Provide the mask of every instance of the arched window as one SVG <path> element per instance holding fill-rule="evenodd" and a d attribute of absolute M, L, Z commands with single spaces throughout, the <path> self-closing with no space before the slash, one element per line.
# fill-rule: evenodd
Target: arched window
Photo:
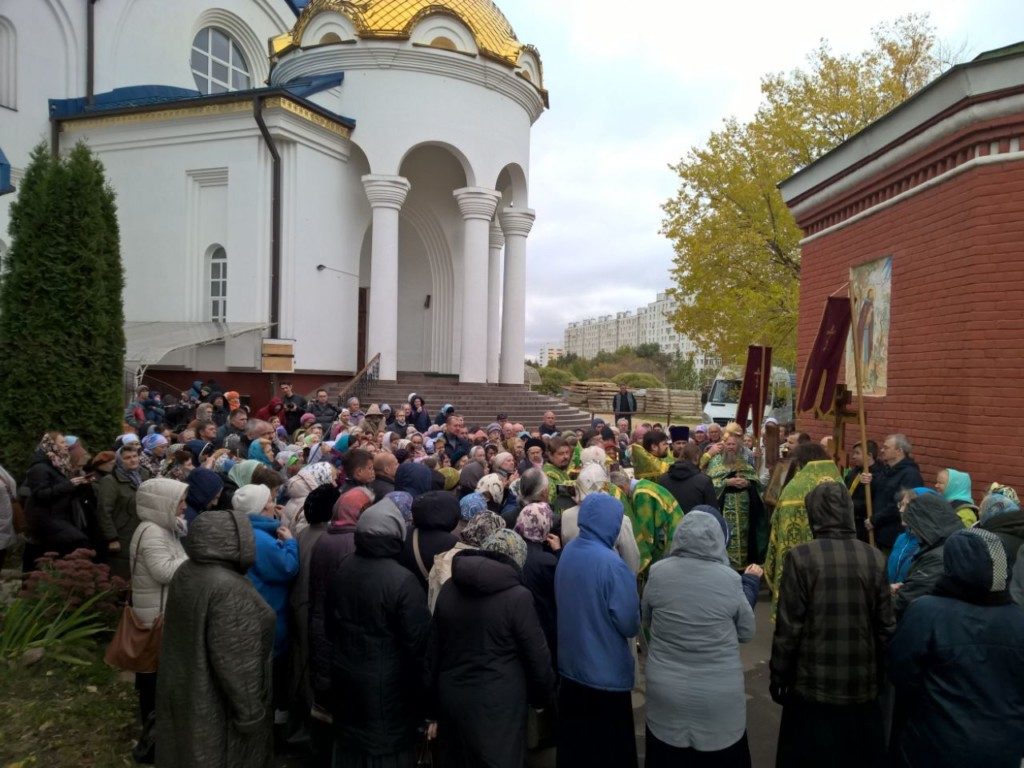
<path fill-rule="evenodd" d="M 248 89 L 251 81 L 249 67 L 239 45 L 224 31 L 216 27 L 207 27 L 200 30 L 194 39 L 191 51 L 191 68 L 198 90 L 205 94 L 211 94 Z"/>
<path fill-rule="evenodd" d="M 338 34 L 334 32 L 329 32 L 320 37 L 320 44 L 322 45 L 338 43 L 342 42 L 342 38 Z"/>
<path fill-rule="evenodd" d="M 210 321 L 217 322 L 226 322 L 227 316 L 226 308 L 227 288 L 227 258 L 225 249 L 218 245 L 211 250 L 209 257 L 209 293 Z"/>
<path fill-rule="evenodd" d="M 4 16 L 0 16 L 0 106 L 16 110 L 17 72 L 16 49 L 16 32 L 12 22 Z"/>

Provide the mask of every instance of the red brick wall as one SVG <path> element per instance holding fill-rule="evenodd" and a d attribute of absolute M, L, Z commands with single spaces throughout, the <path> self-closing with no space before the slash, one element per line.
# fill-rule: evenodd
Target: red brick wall
<path fill-rule="evenodd" d="M 222 385 L 225 391 L 237 390 L 243 398 L 249 397 L 252 408 L 259 408 L 266 404 L 273 395 L 270 374 L 251 372 L 207 372 L 176 369 L 162 369 L 150 368 L 142 379 L 144 383 L 159 392 L 172 392 L 178 394 L 191 387 L 191 383 L 196 380 L 206 381 L 212 378 Z M 332 378 L 328 375 L 302 374 L 278 374 L 278 381 L 290 381 L 293 385 L 294 391 L 304 396 L 321 386 L 338 381 L 348 381 L 352 376 L 337 375 Z"/>
<path fill-rule="evenodd" d="M 886 397 L 866 399 L 869 438 L 881 442 L 888 433 L 903 432 L 909 436 L 926 482 L 931 485 L 938 469 L 949 466 L 971 473 L 977 500 L 994 479 L 1024 490 L 1024 217 L 1024 161 L 1008 162 L 971 169 L 864 219 L 803 245 L 797 371 L 803 370 L 826 297 L 848 281 L 849 267 L 893 255 L 891 319 L 888 352 L 888 384 Z M 800 428 L 818 437 L 830 433 L 832 426 L 805 416 L 797 419 Z M 857 441 L 857 425 L 847 426 L 847 448 Z"/>

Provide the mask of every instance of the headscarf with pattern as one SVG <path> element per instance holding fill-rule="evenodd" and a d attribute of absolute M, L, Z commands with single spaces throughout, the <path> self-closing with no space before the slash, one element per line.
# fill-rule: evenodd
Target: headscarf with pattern
<path fill-rule="evenodd" d="M 476 516 L 487 510 L 487 500 L 479 493 L 474 492 L 466 495 L 459 501 L 460 515 L 463 520 L 471 520 Z"/>
<path fill-rule="evenodd" d="M 514 531 L 506 529 L 500 529 L 488 537 L 483 543 L 481 548 L 485 551 L 497 552 L 511 558 L 521 569 L 525 563 L 527 554 L 526 542 Z"/>
<path fill-rule="evenodd" d="M 486 510 L 472 518 L 461 531 L 460 537 L 463 542 L 475 547 L 481 547 L 484 541 L 494 533 L 505 528 L 505 521 L 500 515 Z"/>
<path fill-rule="evenodd" d="M 406 524 L 407 528 L 411 528 L 413 524 L 412 519 L 412 509 L 413 499 L 412 495 L 404 491 L 392 491 L 385 496 L 392 501 L 399 510 Z"/>
<path fill-rule="evenodd" d="M 550 532 L 553 523 L 551 507 L 545 502 L 535 502 L 525 506 L 516 520 L 515 529 L 525 540 L 539 543 L 543 543 Z"/>
<path fill-rule="evenodd" d="M 46 433 L 42 437 L 38 447 L 47 457 L 53 466 L 62 474 L 66 477 L 71 477 L 73 473 L 70 461 L 69 451 L 66 444 L 59 444 L 51 437 L 50 433 Z"/>

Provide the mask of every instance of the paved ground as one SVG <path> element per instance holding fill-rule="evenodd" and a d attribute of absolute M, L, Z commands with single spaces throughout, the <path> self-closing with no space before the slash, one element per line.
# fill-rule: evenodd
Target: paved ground
<path fill-rule="evenodd" d="M 769 618 L 769 593 L 763 592 L 754 613 L 757 621 L 757 632 L 752 642 L 740 646 L 746 681 L 748 738 L 751 750 L 753 768 L 774 768 L 776 745 L 781 712 L 781 708 L 772 701 L 768 692 L 768 662 L 771 650 L 773 626 Z M 644 763 L 644 708 L 643 677 L 633 695 L 637 740 L 637 749 L 641 767 Z M 555 753 L 553 749 L 531 754 L 528 764 L 529 768 L 553 768 L 555 764 Z"/>

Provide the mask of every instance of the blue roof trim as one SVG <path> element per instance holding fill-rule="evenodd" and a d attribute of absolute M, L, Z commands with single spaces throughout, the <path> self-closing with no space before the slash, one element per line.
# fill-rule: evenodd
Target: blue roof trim
<path fill-rule="evenodd" d="M 49 113 L 52 119 L 60 120 L 78 117 L 88 114 L 107 114 L 140 107 L 167 105 L 214 100 L 253 98 L 261 95 L 284 94 L 318 111 L 325 113 L 350 128 L 355 128 L 355 120 L 338 114 L 307 101 L 310 96 L 341 85 L 345 79 L 343 71 L 300 78 L 280 86 L 266 87 L 215 94 L 202 94 L 198 90 L 159 85 L 145 85 L 121 87 L 105 93 L 96 94 L 90 106 L 85 98 L 49 99 Z"/>
<path fill-rule="evenodd" d="M 11 183 L 11 165 L 3 152 L 2 148 L 0 148 L 0 195 L 12 193 L 16 190 Z"/>
<path fill-rule="evenodd" d="M 291 7 L 297 17 L 305 7 L 309 4 L 310 0 L 286 0 L 287 4 Z"/>

